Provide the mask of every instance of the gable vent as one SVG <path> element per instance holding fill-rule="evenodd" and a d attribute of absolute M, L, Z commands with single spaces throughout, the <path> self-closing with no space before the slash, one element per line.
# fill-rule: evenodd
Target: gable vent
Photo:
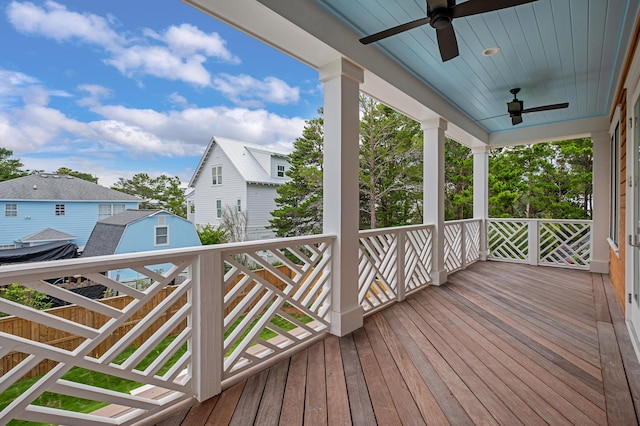
<path fill-rule="evenodd" d="M 166 221 L 166 216 L 159 216 L 158 219 L 158 225 L 165 225 Z"/>

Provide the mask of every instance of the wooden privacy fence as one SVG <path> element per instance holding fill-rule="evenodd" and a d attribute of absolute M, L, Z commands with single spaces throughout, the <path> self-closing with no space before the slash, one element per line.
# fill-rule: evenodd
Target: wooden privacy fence
<path fill-rule="evenodd" d="M 9 334 L 63 349 L 72 351 L 85 341 L 85 338 L 18 317 L 11 316 L 0 319 L 0 331 Z M 91 356 L 97 357 L 106 352 L 172 292 L 176 287 L 168 286 L 161 290 L 140 309 L 135 312 L 130 319 L 108 337 L 92 352 Z M 49 313 L 98 330 L 107 322 L 108 318 L 104 315 L 76 305 L 69 305 L 46 310 Z M 137 347 L 148 339 L 170 318 L 185 304 L 187 299 L 185 295 L 170 307 L 131 344 Z M 11 352 L 1 359 L 0 368 L 0 376 L 4 375 L 26 358 L 29 354 L 21 352 Z M 27 373 L 24 378 L 35 377 L 49 372 L 58 362 L 46 360 L 41 362 Z M 128 296 L 119 296 L 100 300 L 105 304 L 120 310 L 124 309 L 133 299 Z M 252 272 L 256 275 L 280 289 L 284 289 L 285 283 L 268 271 L 261 269 Z M 249 286 L 225 309 L 226 316 L 253 287 Z M 186 325 L 186 320 L 180 323 L 169 336 L 174 336 L 180 333 Z M 281 273 L 290 277 L 293 273 L 287 266 L 277 266 Z M 236 283 L 245 277 L 241 274 L 232 282 Z M 248 311 L 253 308 L 255 301 L 244 310 Z M 229 285 L 225 292 L 231 289 L 234 285 Z"/>

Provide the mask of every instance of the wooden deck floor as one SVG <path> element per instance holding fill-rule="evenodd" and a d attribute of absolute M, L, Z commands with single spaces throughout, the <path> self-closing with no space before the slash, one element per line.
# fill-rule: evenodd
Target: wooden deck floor
<path fill-rule="evenodd" d="M 348 425 L 440 424 L 463 425 L 480 424 L 525 425 L 638 425 L 640 369 L 630 344 L 620 309 L 616 303 L 607 276 L 585 272 L 494 262 L 480 262 L 450 276 L 448 285 L 440 287 L 430 287 L 366 319 L 363 328 L 343 338 L 330 337 L 226 390 L 222 394 L 166 419 L 161 425 L 233 424 L 238 425 Z"/>

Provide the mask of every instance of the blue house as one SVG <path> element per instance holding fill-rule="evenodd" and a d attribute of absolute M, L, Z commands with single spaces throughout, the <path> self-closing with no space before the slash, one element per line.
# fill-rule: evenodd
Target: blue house
<path fill-rule="evenodd" d="M 129 253 L 196 246 L 200 247 L 201 243 L 193 223 L 185 219 L 163 210 L 142 210 L 130 209 L 97 222 L 81 255 L 85 257 Z M 116 270 L 109 272 L 109 277 L 122 282 L 135 281 L 139 279 L 138 273 L 132 270 Z M 172 265 L 156 265 L 150 269 L 167 271 Z"/>
<path fill-rule="evenodd" d="M 31 246 L 56 241 L 66 241 L 76 243 L 81 249 L 85 245 L 96 222 L 117 213 L 137 208 L 141 199 L 131 195 L 104 187 L 94 183 L 70 176 L 47 173 L 41 173 L 5 181 L 0 183 L 0 249 L 7 249 Z"/>

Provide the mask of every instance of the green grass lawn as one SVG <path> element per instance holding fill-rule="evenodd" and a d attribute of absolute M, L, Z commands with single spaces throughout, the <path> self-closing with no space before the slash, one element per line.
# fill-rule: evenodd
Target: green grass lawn
<path fill-rule="evenodd" d="M 126 393 L 143 385 L 142 383 L 137 382 L 77 367 L 74 367 L 61 378 L 66 380 Z M 103 402 L 83 399 L 60 394 L 45 392 L 34 401 L 34 405 L 63 409 L 83 413 L 89 413 L 109 404 Z M 4 392 L 0 394 L 0 411 L 29 388 L 43 376 L 39 376 L 18 381 Z M 143 370 L 151 364 L 176 337 L 167 337 L 137 365 L 136 369 Z M 185 343 L 169 360 L 157 374 L 162 375 L 172 367 L 185 352 L 187 348 Z M 279 317 L 275 317 L 270 322 L 288 332 L 298 326 Z M 117 364 L 122 364 L 138 347 L 130 347 L 122 353 L 113 361 Z M 251 326 L 233 346 L 229 349 L 226 355 L 229 355 L 256 324 L 260 317 L 253 321 Z M 276 336 L 275 332 L 264 328 L 260 334 L 260 339 L 267 340 Z M 303 323 L 311 322 L 312 318 L 303 314 L 290 313 L 290 315 Z M 40 423 L 13 420 L 9 422 L 9 426 L 35 425 Z M 245 316 L 241 316 L 229 329 L 225 334 L 225 338 L 234 330 Z"/>

